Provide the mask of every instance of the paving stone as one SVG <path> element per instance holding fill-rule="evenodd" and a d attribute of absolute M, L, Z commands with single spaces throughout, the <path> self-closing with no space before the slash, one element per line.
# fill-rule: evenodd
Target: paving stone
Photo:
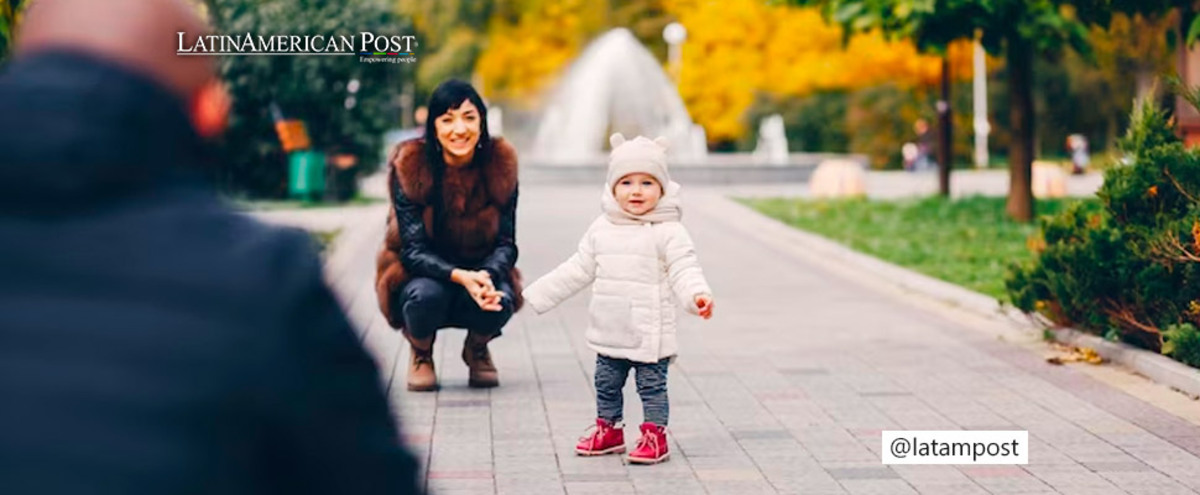
<path fill-rule="evenodd" d="M 1098 462 L 1088 463 L 1086 462 L 1082 465 L 1093 471 L 1100 472 L 1137 472 L 1154 471 L 1154 469 L 1147 465 L 1139 462 Z"/>
<path fill-rule="evenodd" d="M 859 468 L 833 468 L 827 470 L 834 479 L 841 480 L 887 479 L 899 478 L 896 472 L 887 467 L 861 467 Z"/>
<path fill-rule="evenodd" d="M 777 493 L 774 487 L 765 481 L 739 481 L 717 480 L 715 481 L 706 481 L 703 485 L 707 493 L 711 495 L 760 495 L 773 494 Z"/>
<path fill-rule="evenodd" d="M 829 370 L 818 368 L 785 368 L 779 370 L 781 374 L 790 375 L 810 376 L 817 375 L 829 375 Z"/>
<path fill-rule="evenodd" d="M 793 440 L 794 438 L 788 430 L 784 429 L 771 429 L 769 430 L 730 430 L 729 432 L 736 440 L 752 440 L 765 439 L 769 440 L 778 439 L 784 439 Z"/>
<path fill-rule="evenodd" d="M 520 311 L 491 346 L 503 386 L 487 391 L 466 388 L 467 369 L 461 364 L 462 330 L 450 330 L 438 340 L 434 355 L 443 389 L 433 393 L 411 393 L 404 388 L 408 347 L 374 308 L 374 271 L 369 262 L 329 275 L 369 353 L 376 359 L 406 443 L 417 454 L 430 489 L 437 494 L 666 494 L 972 494 L 1047 493 L 1103 495 L 1111 493 L 1169 494 L 1200 493 L 1200 429 L 1068 367 L 1047 367 L 1039 355 L 909 306 L 789 253 L 783 241 L 747 240 L 752 223 L 735 216 L 716 190 L 690 189 L 688 225 L 709 281 L 721 302 L 716 318 L 705 322 L 680 312 L 680 355 L 669 371 L 671 460 L 656 466 L 628 466 L 620 456 L 576 457 L 573 445 L 596 417 L 592 380 L 595 356 L 585 343 L 587 296 L 582 294 L 543 315 Z M 883 466 L 879 456 L 881 431 L 906 429 L 1029 430 L 1029 466 Z M 596 208 L 577 198 L 594 196 L 592 187 L 523 186 L 517 229 L 522 232 L 520 267 L 531 281 L 569 257 Z M 634 447 L 641 408 L 632 377 L 625 387 L 626 445 Z M 352 247 L 364 261 L 372 259 L 383 235 L 378 228 Z M 770 280 L 747 273 L 773 274 Z"/>
<path fill-rule="evenodd" d="M 612 495 L 635 494 L 636 492 L 632 484 L 625 482 L 568 482 L 564 484 L 565 492 L 569 495 Z"/>

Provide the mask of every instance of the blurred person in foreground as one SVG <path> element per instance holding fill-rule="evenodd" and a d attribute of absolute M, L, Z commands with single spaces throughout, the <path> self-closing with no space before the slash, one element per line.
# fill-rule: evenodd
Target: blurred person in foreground
<path fill-rule="evenodd" d="M 176 57 L 174 49 L 179 30 L 194 36 L 207 30 L 190 7 L 178 0 L 40 0 L 33 5 L 19 35 L 16 55 L 0 72 L 0 294 L 0 494 L 325 493 L 416 493 L 416 462 L 402 449 L 374 366 L 322 279 L 311 241 L 302 232 L 271 228 L 228 210 L 199 178 L 200 157 L 209 152 L 204 138 L 219 134 L 228 108 L 208 57 Z"/>

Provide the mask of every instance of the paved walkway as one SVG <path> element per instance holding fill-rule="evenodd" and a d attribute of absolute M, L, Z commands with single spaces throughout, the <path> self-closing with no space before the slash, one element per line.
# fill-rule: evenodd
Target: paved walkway
<path fill-rule="evenodd" d="M 583 341 L 587 297 L 583 293 L 544 316 L 520 312 L 492 346 L 503 386 L 489 391 L 466 388 L 466 369 L 458 356 L 464 334 L 461 330 L 443 331 L 435 349 L 442 390 L 437 393 L 410 393 L 404 389 L 407 349 L 378 314 L 373 287 L 374 255 L 382 236 L 383 204 L 363 210 L 369 221 L 338 239 L 338 251 L 328 266 L 330 279 L 363 334 L 363 342 L 377 358 L 409 444 L 422 456 L 430 490 L 436 493 L 507 494 L 733 493 L 858 494 L 1116 493 L 1171 494 L 1200 493 L 1200 428 L 1104 383 L 1071 366 L 1049 366 L 1037 353 L 897 300 L 755 238 L 711 189 L 685 194 L 685 218 L 716 296 L 716 315 L 708 322 L 687 315 L 680 327 L 681 353 L 670 374 L 672 459 L 651 467 L 624 465 L 619 457 L 581 458 L 572 453 L 574 442 L 595 417 L 591 378 L 595 358 Z M 1007 429 L 1029 430 L 1032 446 L 1029 466 L 884 466 L 879 462 L 880 430 Z M 531 280 L 567 258 L 598 208 L 595 188 L 540 186 L 523 188 L 519 216 L 520 267 Z M 638 425 L 642 413 L 631 381 L 627 390 L 626 422 Z M 631 428 L 626 442 L 637 440 Z"/>

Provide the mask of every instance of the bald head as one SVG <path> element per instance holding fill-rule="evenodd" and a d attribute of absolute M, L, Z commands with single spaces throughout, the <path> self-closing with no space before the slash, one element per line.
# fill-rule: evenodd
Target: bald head
<path fill-rule="evenodd" d="M 183 99 L 187 99 L 216 75 L 210 57 L 189 57 L 175 55 L 179 31 L 186 32 L 189 39 L 208 32 L 208 27 L 195 10 L 182 0 L 38 0 L 32 3 L 20 30 L 16 48 L 17 55 L 52 48 L 60 48 L 93 54 L 151 77 Z"/>

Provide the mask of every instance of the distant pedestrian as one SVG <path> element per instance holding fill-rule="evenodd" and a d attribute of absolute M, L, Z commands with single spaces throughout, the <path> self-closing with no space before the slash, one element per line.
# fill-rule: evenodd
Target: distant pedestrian
<path fill-rule="evenodd" d="M 916 154 L 911 171 L 918 172 L 937 169 L 937 164 L 932 154 L 934 145 L 933 134 L 928 123 L 925 119 L 917 119 L 914 123 L 914 130 L 916 137 Z"/>
<path fill-rule="evenodd" d="M 1066 144 L 1072 163 L 1072 170 L 1073 174 L 1081 174 L 1085 172 L 1090 163 L 1090 159 L 1088 141 L 1084 135 L 1080 134 L 1072 134 L 1067 137 Z"/>

